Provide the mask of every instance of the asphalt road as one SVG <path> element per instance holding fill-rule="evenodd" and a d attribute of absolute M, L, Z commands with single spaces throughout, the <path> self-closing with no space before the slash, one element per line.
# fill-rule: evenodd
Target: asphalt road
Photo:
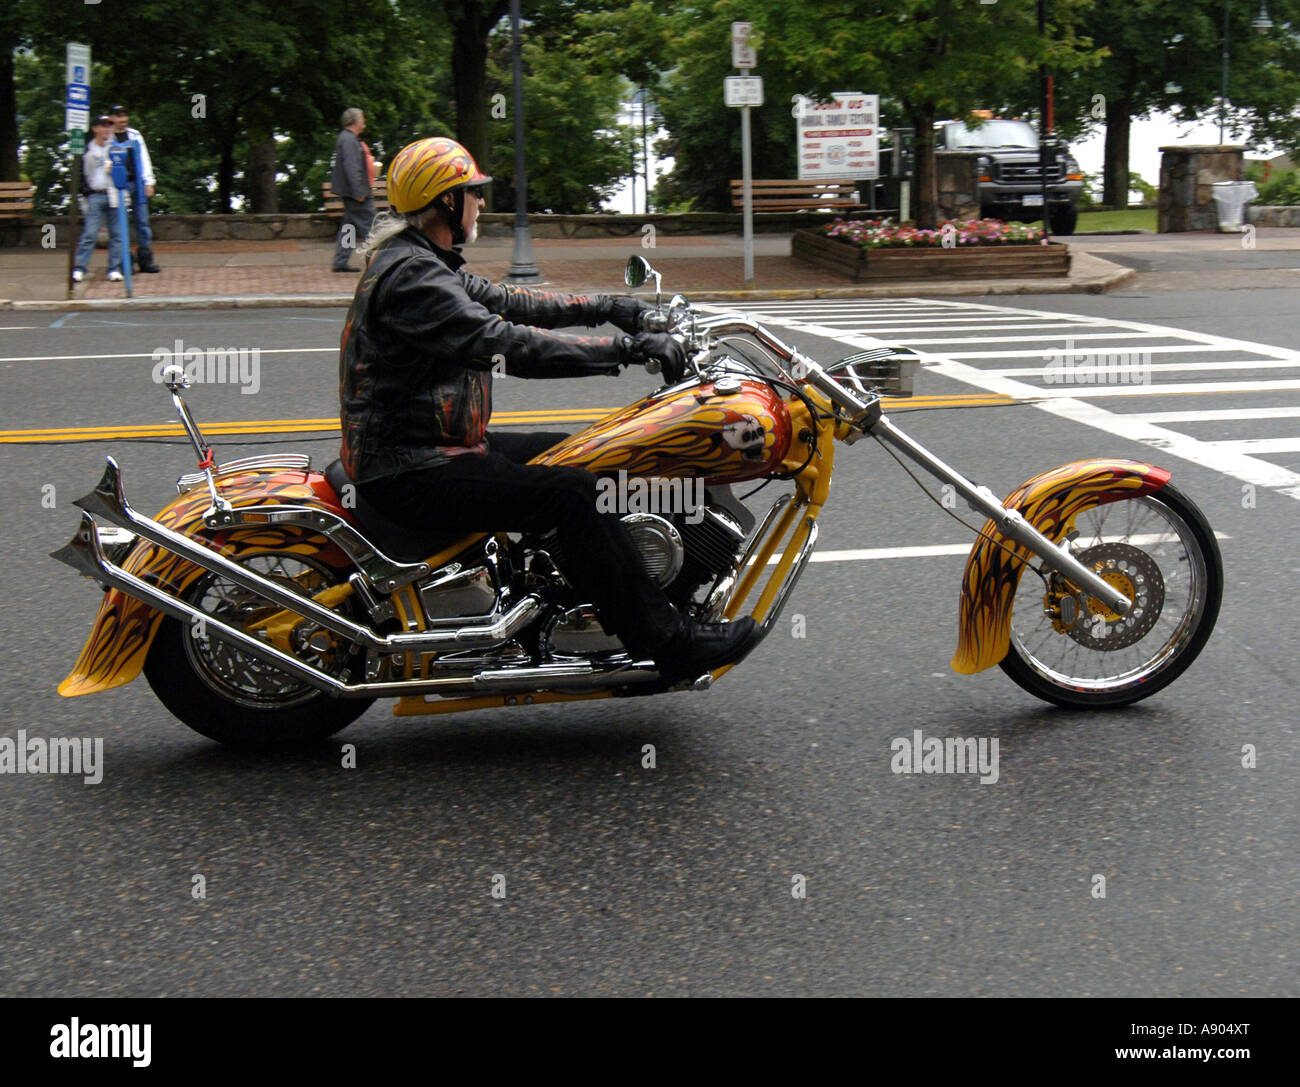
<path fill-rule="evenodd" d="M 1290 438 L 1295 417 L 1171 421 L 1184 440 L 1161 452 L 1095 416 L 1088 423 L 1020 404 L 900 415 L 900 426 L 1000 494 L 1041 469 L 1086 455 L 1117 455 L 1162 462 L 1218 530 L 1228 576 L 1219 628 L 1197 664 L 1169 689 L 1131 709 L 1083 715 L 1040 704 L 996 669 L 968 678 L 950 671 L 961 555 L 862 559 L 811 564 L 777 630 L 746 663 L 707 693 L 419 719 L 395 719 L 383 703 L 329 743 L 297 754 L 253 755 L 223 750 L 173 720 L 141 681 L 105 694 L 65 701 L 54 690 L 75 660 L 98 602 L 95 587 L 47 557 L 76 527 L 73 499 L 92 488 L 106 453 L 119 458 L 133 505 L 156 510 L 193 459 L 184 444 L 123 441 L 0 445 L 0 495 L 9 514 L 0 631 L 6 735 L 102 737 L 104 780 L 95 786 L 66 776 L 0 775 L 6 817 L 0 825 L 0 994 L 37 996 L 112 995 L 1295 995 L 1298 924 L 1294 631 L 1290 619 L 1298 498 L 1263 485 L 1246 506 L 1241 477 L 1186 459 L 1208 442 Z M 25 317 L 0 333 L 0 431 L 169 422 L 169 398 L 150 378 L 154 350 L 185 344 L 260 346 L 259 391 L 207 385 L 188 394 L 199 421 L 318 419 L 336 414 L 338 312 L 268 310 Z M 970 540 L 872 442 L 842 450 L 819 551 L 966 543 Z M 1300 330 L 1300 290 L 1034 297 L 1022 309 L 1152 324 L 1291 349 Z M 999 780 L 893 774 L 890 741 L 920 728 L 928 735 L 998 738 Z M 497 410 L 618 406 L 653 384 L 632 372 L 616 380 L 497 383 Z M 1300 392 L 1277 389 L 1093 400 L 1119 415 L 1298 405 Z M 337 446 L 330 437 L 281 434 L 216 440 L 219 459 L 271 448 L 307 451 L 322 465 Z M 974 392 L 962 369 L 933 363 L 917 380 L 921 394 Z M 1218 383 L 1300 377 L 1283 356 L 1274 370 L 1214 371 Z M 845 354 L 844 344 L 794 328 L 785 334 L 821 359 Z M 1034 365 L 1032 360 L 959 359 L 977 369 Z M 1263 452 L 1263 463 L 1294 470 L 1297 455 Z M 356 744 L 356 769 L 342 768 L 341 744 Z M 1255 745 L 1258 766 L 1242 768 L 1242 745 Z M 1207 380 L 1203 374 L 1160 373 L 1158 380 Z M 643 745 L 655 745 L 656 768 L 642 767 Z M 196 874 L 206 879 L 206 899 L 191 897 Z"/>

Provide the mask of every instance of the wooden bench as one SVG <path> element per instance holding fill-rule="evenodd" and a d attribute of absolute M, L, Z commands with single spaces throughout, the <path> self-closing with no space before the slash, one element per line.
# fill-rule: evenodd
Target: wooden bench
<path fill-rule="evenodd" d="M 343 198 L 335 195 L 332 190 L 331 183 L 327 180 L 322 185 L 325 212 L 332 218 L 341 218 L 343 214 Z M 387 181 L 385 177 L 379 177 L 374 183 L 372 190 L 377 213 L 389 210 L 389 206 L 387 198 Z"/>
<path fill-rule="evenodd" d="M 856 209 L 864 206 L 853 196 L 858 183 L 851 181 L 802 181 L 795 179 L 751 180 L 753 207 L 756 211 L 821 210 Z M 730 183 L 733 208 L 743 209 L 743 180 L 732 179 Z"/>
<path fill-rule="evenodd" d="M 29 182 L 0 182 L 0 221 L 13 221 L 16 233 L 16 244 L 22 245 L 22 221 L 33 211 L 35 186 Z"/>

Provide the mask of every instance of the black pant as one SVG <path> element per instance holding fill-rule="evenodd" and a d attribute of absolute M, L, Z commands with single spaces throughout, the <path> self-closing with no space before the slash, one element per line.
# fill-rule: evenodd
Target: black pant
<path fill-rule="evenodd" d="M 681 617 L 645 571 L 639 553 L 617 514 L 597 511 L 597 476 L 580 468 L 531 466 L 525 462 L 568 436 L 562 433 L 492 433 L 488 435 L 489 453 L 457 455 L 442 465 L 361 484 L 362 497 L 399 524 L 464 531 L 544 533 L 557 528 L 567 561 L 563 573 L 584 600 L 596 606 L 606 630 L 617 635 L 636 657 L 653 657 L 678 630 Z"/>

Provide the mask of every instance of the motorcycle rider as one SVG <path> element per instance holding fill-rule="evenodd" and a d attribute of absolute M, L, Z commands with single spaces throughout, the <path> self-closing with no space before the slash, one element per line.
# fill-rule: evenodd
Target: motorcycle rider
<path fill-rule="evenodd" d="M 563 573 L 583 599 L 596 605 L 607 632 L 615 634 L 637 659 L 652 658 L 667 678 L 689 678 L 738 659 L 757 641 L 757 627 L 749 616 L 731 623 L 699 623 L 679 613 L 646 572 L 638 551 L 617 514 L 598 511 L 596 476 L 585 469 L 528 465 L 528 461 L 567 436 L 562 433 L 517 434 L 488 431 L 493 373 L 523 378 L 617 375 L 620 367 L 657 357 L 670 384 L 682 378 L 685 349 L 668 335 L 641 330 L 642 316 L 650 307 L 632 298 L 550 293 L 490 282 L 466 271 L 459 247 L 475 239 L 486 177 L 463 146 L 448 138 L 433 137 L 413 142 L 394 156 L 387 179 L 391 212 L 377 221 L 361 252 L 367 261 L 341 336 L 340 385 L 343 465 L 365 500 L 398 524 L 461 531 L 558 532 L 567 564 Z M 617 336 L 559 335 L 554 328 L 609 322 L 623 331 Z"/>

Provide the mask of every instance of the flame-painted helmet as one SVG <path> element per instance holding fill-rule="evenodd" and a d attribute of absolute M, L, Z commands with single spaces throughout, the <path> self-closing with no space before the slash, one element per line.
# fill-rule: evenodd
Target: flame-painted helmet
<path fill-rule="evenodd" d="M 419 140 L 404 147 L 393 159 L 388 172 L 388 199 L 391 207 L 399 213 L 410 214 L 423 211 L 445 192 L 488 183 L 493 179 L 481 172 L 470 153 L 456 141 L 442 136 Z"/>

